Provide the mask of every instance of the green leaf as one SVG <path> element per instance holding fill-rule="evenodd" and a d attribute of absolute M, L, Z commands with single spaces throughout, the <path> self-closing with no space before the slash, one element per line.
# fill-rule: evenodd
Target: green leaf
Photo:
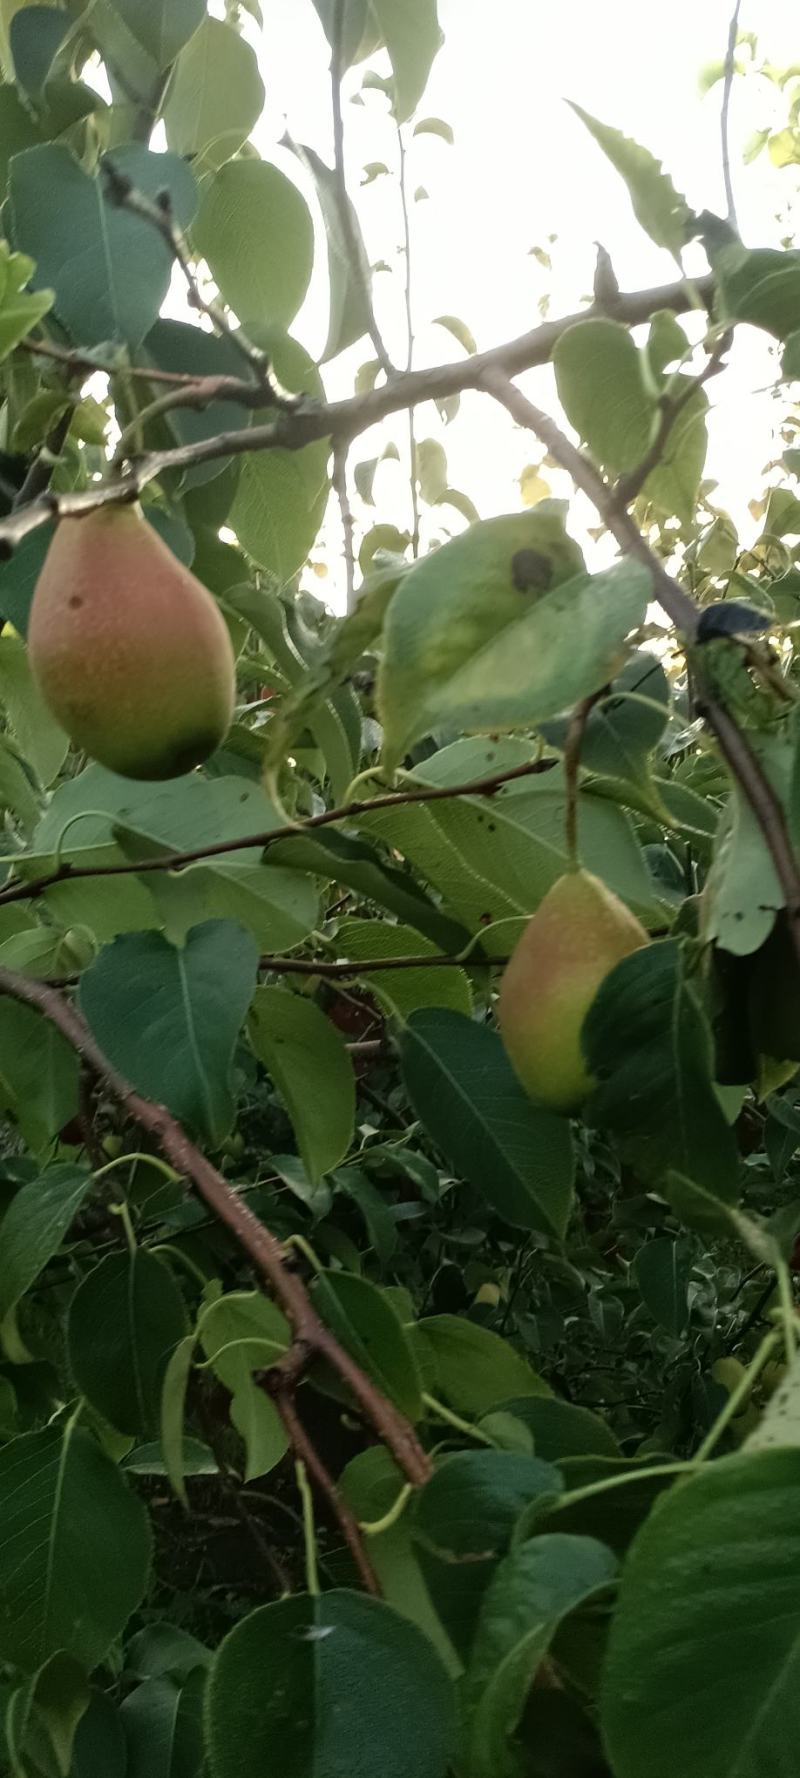
<path fill-rule="evenodd" d="M 313 1184 L 343 1159 L 352 1139 L 355 1115 L 355 1085 L 352 1064 L 340 1034 L 313 1002 L 280 987 L 262 986 L 256 990 L 249 1023 L 250 1038 L 257 1055 L 276 1083 L 289 1111 L 303 1162 Z"/>
<path fill-rule="evenodd" d="M 127 1488 L 114 1463 L 87 1433 L 76 1429 L 73 1423 L 64 1428 L 53 1425 L 18 1438 L 0 1449 L 0 1657 L 27 1671 L 35 1671 L 53 1654 L 64 1648 L 89 1670 L 97 1666 L 143 1597 L 149 1574 L 151 1542 L 146 1508 Z"/>
<path fill-rule="evenodd" d="M 168 145 L 178 155 L 197 160 L 201 172 L 222 166 L 242 146 L 259 117 L 264 103 L 264 91 L 254 50 L 232 26 L 207 15 L 180 53 L 172 76 L 163 113 Z M 167 0 L 170 19 L 174 0 Z"/>
<path fill-rule="evenodd" d="M 661 740 L 669 718 L 670 686 L 662 665 L 655 655 L 643 650 L 630 657 L 607 694 L 589 713 L 581 745 L 581 767 L 603 776 L 635 783 L 649 781 L 649 756 Z M 541 725 L 542 733 L 552 746 L 564 749 L 570 718 L 561 718 Z M 639 703 L 638 698 L 650 700 L 649 704 Z"/>
<path fill-rule="evenodd" d="M 265 1606 L 249 1615 L 228 1634 L 215 1655 L 209 1679 L 207 1718 L 210 1778 L 308 1778 L 313 1771 L 314 1778 L 365 1778 L 379 1770 L 383 1778 L 445 1778 L 454 1743 L 454 1703 L 451 1683 L 432 1644 L 424 1634 L 386 1604 L 342 1589 L 316 1596 L 300 1595 Z"/>
<path fill-rule="evenodd" d="M 4 198 L 6 194 L 10 162 L 13 157 L 27 149 L 42 144 L 42 133 L 31 114 L 23 104 L 14 86 L 0 84 L 0 197 Z"/>
<path fill-rule="evenodd" d="M 766 331 L 779 340 L 788 341 L 796 329 L 800 302 L 800 252 L 771 249 L 748 250 L 738 243 L 723 247 L 713 258 L 725 319 L 751 324 Z M 792 374 L 787 369 L 784 362 L 784 374 Z"/>
<path fill-rule="evenodd" d="M 199 377 L 214 376 L 233 376 L 240 378 L 247 369 L 231 340 L 209 334 L 199 327 L 171 319 L 160 319 L 148 334 L 142 351 L 159 370 Z M 250 424 L 252 413 L 232 400 L 212 401 L 200 411 L 179 407 L 163 417 L 176 442 L 190 444 L 225 431 L 243 429 Z M 194 466 L 184 473 L 184 485 L 195 487 L 220 476 L 225 467 L 224 459 Z"/>
<path fill-rule="evenodd" d="M 427 504 L 435 504 L 441 499 L 448 487 L 447 460 L 445 451 L 439 441 L 431 438 L 419 440 L 415 448 L 415 473 L 421 497 Z"/>
<path fill-rule="evenodd" d="M 338 1167 L 333 1176 L 336 1191 L 351 1199 L 360 1210 L 370 1242 L 378 1258 L 383 1265 L 388 1265 L 396 1249 L 398 1238 L 397 1226 L 390 1205 L 365 1173 L 357 1166 Z"/>
<path fill-rule="evenodd" d="M 414 1011 L 400 1037 L 404 1080 L 413 1108 L 458 1174 L 469 1180 L 504 1221 L 517 1228 L 542 1229 L 562 1240 L 573 1204 L 574 1158 L 569 1122 L 535 1107 L 516 1080 L 498 1034 L 452 1010 Z"/>
<path fill-rule="evenodd" d="M 550 1396 L 550 1389 L 515 1349 L 498 1335 L 470 1320 L 452 1315 L 438 1315 L 420 1320 L 409 1331 L 425 1375 L 432 1371 L 432 1392 L 442 1396 L 458 1412 L 480 1416 L 505 1403 L 510 1397 Z"/>
<path fill-rule="evenodd" d="M 228 521 L 242 546 L 258 565 L 275 575 L 280 584 L 287 584 L 306 560 L 323 519 L 328 492 L 328 443 L 323 440 L 295 453 L 278 449 L 247 455 L 244 459 Z M 259 346 L 267 350 L 276 374 L 285 390 L 325 398 L 318 370 L 306 351 L 297 342 L 278 331 L 249 328 Z"/>
<path fill-rule="evenodd" d="M 80 1006 L 101 1048 L 139 1092 L 168 1106 L 179 1119 L 217 1143 L 229 1130 L 234 1110 L 230 1078 L 234 1047 L 254 991 L 259 954 L 252 936 L 232 921 L 210 921 L 192 928 L 180 950 L 157 933 L 126 933 L 105 950 L 81 977 Z"/>
<path fill-rule="evenodd" d="M 288 1438 L 274 1403 L 256 1381 L 253 1374 L 267 1369 L 285 1354 L 291 1339 L 288 1324 L 278 1308 L 259 1292 L 234 1292 L 222 1296 L 202 1315 L 198 1328 L 198 1338 L 215 1373 L 231 1394 L 231 1420 L 244 1442 L 246 1454 L 245 1479 L 250 1481 L 269 1472 L 281 1461 L 288 1447 Z"/>
<path fill-rule="evenodd" d="M 444 39 L 438 23 L 436 0 L 370 0 L 370 6 L 390 58 L 393 76 L 393 111 L 398 122 L 402 123 L 411 116 L 424 92 L 433 61 Z"/>
<path fill-rule="evenodd" d="M 422 1409 L 419 1374 L 413 1347 L 387 1295 L 354 1272 L 322 1272 L 314 1278 L 311 1295 L 319 1314 L 345 1347 L 384 1393 L 413 1421 L 419 1419 Z"/>
<path fill-rule="evenodd" d="M 65 759 L 69 743 L 66 735 L 53 718 L 33 676 L 26 648 L 18 636 L 4 635 L 0 639 L 0 699 L 20 747 L 43 786 L 48 786 L 59 771 Z"/>
<path fill-rule="evenodd" d="M 15 156 L 10 175 L 10 196 L 14 243 L 36 260 L 35 284 L 54 290 L 56 315 L 73 339 L 85 347 L 116 339 L 135 349 L 153 325 L 169 285 L 174 260 L 166 243 L 152 223 L 109 201 L 101 174 L 88 176 L 65 145 L 50 143 Z M 176 220 L 184 228 L 191 222 L 196 203 L 196 186 L 189 168 L 175 155 L 153 153 L 135 143 L 114 151 L 113 166 L 151 200 L 164 188 L 169 191 Z"/>
<path fill-rule="evenodd" d="M 794 1534 L 800 1485 L 800 1450 L 773 1450 L 722 1458 L 670 1490 L 638 1534 L 624 1569 L 618 1606 L 613 1618 L 603 1688 L 601 1724 L 617 1778 L 751 1778 L 792 1772 L 799 1728 L 797 1675 L 800 1640 L 800 1547 Z M 692 1698 L 701 1700 L 702 1708 L 686 1708 Z"/>
<path fill-rule="evenodd" d="M 709 405 L 705 390 L 699 387 L 679 413 L 665 443 L 660 462 L 647 479 L 642 490 L 642 498 L 651 501 L 658 510 L 667 516 L 676 515 L 683 524 L 690 525 L 694 519 L 708 444 L 706 417 Z M 680 399 L 690 379 L 679 376 L 671 388 L 671 399 Z"/>
<path fill-rule="evenodd" d="M 76 1730 L 90 1702 L 90 1689 L 84 1670 L 69 1654 L 61 1652 L 52 1656 L 38 1672 L 12 1694 L 5 1716 L 6 1738 L 14 1772 L 24 1778 L 33 1768 L 28 1764 L 27 1756 L 41 1755 L 45 1747 L 54 1758 L 60 1775 L 72 1772 L 72 1752 Z"/>
<path fill-rule="evenodd" d="M 184 1459 L 185 1448 L 184 1431 L 185 1402 L 192 1365 L 196 1338 L 195 1334 L 186 1334 L 174 1348 L 169 1358 L 163 1377 L 160 1418 L 160 1436 L 165 1472 L 178 1498 L 186 1505 L 187 1501 L 184 1479 L 186 1473 Z"/>
<path fill-rule="evenodd" d="M 460 968 L 423 967 L 417 969 L 371 970 L 365 977 L 371 992 L 402 1018 L 422 1007 L 448 1007 L 455 1013 L 469 1015 L 473 1006 L 468 976 Z M 340 923 L 337 933 L 337 951 L 357 964 L 359 960 L 418 956 L 435 958 L 441 954 L 433 943 L 417 935 L 411 927 L 367 919 L 347 918 Z"/>
<path fill-rule="evenodd" d="M 639 565 L 627 560 L 594 577 L 580 572 L 579 553 L 564 532 L 558 503 L 543 502 L 525 514 L 483 521 L 413 566 L 400 583 L 389 607 L 384 631 L 385 647 L 378 688 L 387 767 L 394 769 L 413 740 L 446 723 L 471 730 L 529 726 L 561 711 L 600 687 L 618 670 L 626 636 L 643 619 L 648 597 L 648 576 Z"/>
<path fill-rule="evenodd" d="M 252 321 L 285 328 L 292 320 L 306 295 L 313 262 L 313 225 L 305 199 L 290 179 L 273 164 L 249 159 L 228 162 L 207 185 L 192 233 L 195 246 L 207 261 L 222 296 L 244 323 Z"/>
<path fill-rule="evenodd" d="M 468 1767 L 470 1778 L 516 1778 L 521 1766 L 510 1740 L 517 1728 L 530 1686 L 560 1624 L 567 1614 L 610 1585 L 616 1576 L 617 1561 L 606 1546 L 594 1539 L 555 1533 L 534 1538 L 505 1558 L 497 1568 L 483 1600 L 465 1683 L 469 1714 Z"/>
<path fill-rule="evenodd" d="M 656 1238 L 640 1248 L 635 1257 L 633 1269 L 643 1301 L 656 1321 L 677 1339 L 684 1331 L 689 1315 L 688 1289 L 691 1273 L 691 1263 L 684 1247 L 672 1238 L 664 1236 Z"/>
<path fill-rule="evenodd" d="M 79 1062 L 76 1053 L 50 1022 L 33 1009 L 4 998 L 0 1003 L 0 1103 L 35 1154 L 41 1153 L 64 1125 L 74 1116 L 78 1105 Z"/>
<path fill-rule="evenodd" d="M 507 1553 L 519 1516 L 536 1501 L 557 1499 L 564 1485 L 559 1470 L 529 1454 L 490 1450 L 468 1450 L 446 1457 L 413 1502 L 411 1526 L 423 1573 L 437 1611 L 459 1654 L 466 1659 L 483 1597 L 500 1560 Z"/>
<path fill-rule="evenodd" d="M 114 0 L 116 9 L 132 34 L 151 58 L 159 70 L 168 68 L 206 17 L 205 0 Z"/>
<path fill-rule="evenodd" d="M 36 108 L 41 104 L 44 88 L 61 44 L 69 27 L 69 19 L 49 8 L 39 6 L 22 8 L 10 21 L 9 39 L 17 85 L 23 89 Z"/>
<path fill-rule="evenodd" d="M 330 295 L 328 336 L 319 361 L 324 364 L 368 333 L 371 319 L 367 296 L 371 286 L 371 271 L 357 212 L 350 198 L 346 196 L 351 239 L 355 241 L 361 275 L 354 273 L 351 249 L 342 231 L 340 199 L 335 172 L 309 146 L 290 144 L 306 166 L 315 184 L 326 233 Z"/>
<path fill-rule="evenodd" d="M 58 1250 L 65 1234 L 85 1199 L 93 1183 L 93 1174 L 70 1165 L 54 1165 L 21 1187 L 14 1196 L 3 1218 L 0 1239 L 0 1322 L 7 1316 Z"/>
<path fill-rule="evenodd" d="M 448 1671 L 455 1675 L 461 1670 L 458 1658 L 434 1610 L 422 1576 L 411 1533 L 410 1507 L 383 1532 L 369 1534 L 369 1553 L 387 1603 L 418 1626 L 436 1647 Z M 357 1454 L 347 1465 L 339 1480 L 341 1493 L 360 1522 L 373 1524 L 383 1519 L 395 1504 L 403 1487 L 403 1477 L 384 1446 L 374 1445 Z"/>
<path fill-rule="evenodd" d="M 431 134 L 436 136 L 452 146 L 455 140 L 452 126 L 445 120 L 439 117 L 430 116 L 419 120 L 414 126 L 413 135 L 417 136 L 425 134 Z"/>
<path fill-rule="evenodd" d="M 655 398 L 645 381 L 645 359 L 626 328 L 610 319 L 590 318 L 567 329 L 558 339 L 553 355 L 558 395 L 568 419 L 599 463 L 615 474 L 636 469 L 650 445 L 658 413 Z"/>
<path fill-rule="evenodd" d="M 687 226 L 692 216 L 685 199 L 676 190 L 671 180 L 653 155 L 616 129 L 602 123 L 576 103 L 569 103 L 626 183 L 637 220 L 657 245 L 666 248 L 678 259 L 685 243 Z"/>
<path fill-rule="evenodd" d="M 745 1450 L 753 1451 L 784 1446 L 800 1447 L 800 1365 L 796 1357 L 768 1401 L 758 1424 L 745 1441 Z"/>
<path fill-rule="evenodd" d="M 53 291 L 25 292 L 22 287 L 29 279 L 34 269 L 32 261 L 23 254 L 10 253 L 6 242 L 0 242 L 0 361 L 6 358 L 13 350 L 32 330 L 53 305 Z"/>
<path fill-rule="evenodd" d="M 469 936 L 467 929 L 441 912 L 431 898 L 424 893 L 410 876 L 386 863 L 376 849 L 364 841 L 332 830 L 325 832 L 300 833 L 270 847 L 270 854 L 277 865 L 283 863 L 341 883 L 396 915 L 398 920 L 412 926 L 430 940 L 437 949 L 455 953 L 464 946 Z"/>
<path fill-rule="evenodd" d="M 166 1678 L 150 1678 L 124 1700 L 121 1710 L 128 1748 L 127 1778 L 197 1778 L 203 1766 L 203 1701 L 207 1674 L 198 1666 L 179 1686 Z"/>
<path fill-rule="evenodd" d="M 514 1398 L 502 1404 L 502 1409 L 532 1432 L 535 1454 L 551 1462 L 559 1463 L 565 1458 L 589 1455 L 620 1457 L 619 1447 L 613 1434 L 603 1420 L 586 1408 L 554 1397 L 527 1396 Z"/>
<path fill-rule="evenodd" d="M 738 1198 L 738 1157 L 736 1144 L 713 1089 L 711 1043 L 708 1024 L 687 978 L 685 960 L 677 941 L 667 940 L 649 945 L 617 965 L 603 983 L 583 1025 L 583 1044 L 589 1067 L 600 1082 L 587 1107 L 591 1120 L 614 1131 L 646 1179 L 659 1180 L 669 1168 L 679 1171 L 727 1204 Z"/>
<path fill-rule="evenodd" d="M 127 1778 L 127 1753 L 124 1732 L 119 1712 L 106 1692 L 94 1691 L 87 1711 L 79 1724 L 75 1739 L 73 1761 L 69 1778 L 113 1778 Z"/>
<path fill-rule="evenodd" d="M 162 1390 L 167 1364 L 186 1331 L 186 1316 L 181 1295 L 166 1265 L 142 1248 L 130 1253 L 110 1254 L 92 1269 L 81 1282 L 70 1303 L 67 1334 L 70 1367 L 80 1389 L 92 1406 L 120 1431 L 142 1435 L 153 1433 L 159 1424 Z"/>
<path fill-rule="evenodd" d="M 370 42 L 365 48 L 365 33 L 369 32 L 367 0 L 343 0 L 342 38 L 341 47 L 342 67 L 347 69 L 378 45 Z M 334 26 L 337 0 L 312 0 L 329 42 L 333 46 Z"/>
<path fill-rule="evenodd" d="M 567 865 L 564 836 L 565 793 L 562 773 L 558 769 L 503 786 L 490 798 L 466 797 L 376 811 L 358 818 L 359 827 L 402 854 L 443 897 L 445 909 L 479 937 L 485 954 L 506 959 L 523 929 L 524 923 Z M 581 850 L 586 867 L 597 872 L 646 921 L 657 917 L 652 885 L 626 815 L 606 799 L 584 793 L 579 799 Z M 420 782 L 460 784 L 480 775 L 480 756 L 491 756 L 490 771 L 523 762 L 531 756 L 529 743 L 474 743 L 464 740 L 428 760 L 410 776 Z"/>

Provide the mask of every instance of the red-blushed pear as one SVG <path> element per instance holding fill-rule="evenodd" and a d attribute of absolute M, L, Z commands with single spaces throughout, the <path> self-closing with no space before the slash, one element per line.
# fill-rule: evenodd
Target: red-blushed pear
<path fill-rule="evenodd" d="M 84 518 L 64 518 L 59 522 L 35 589 L 29 620 L 28 643 L 32 668 L 48 707 L 76 746 L 115 773 L 139 779 L 164 779 L 180 775 L 205 760 L 221 744 L 232 720 L 235 692 L 234 656 L 225 621 L 209 592 L 170 551 L 136 506 L 98 508 Z"/>
<path fill-rule="evenodd" d="M 577 1111 L 594 1085 L 582 1054 L 580 1035 L 584 1019 L 604 978 L 621 959 L 649 942 L 646 930 L 624 904 L 593 874 L 576 868 L 557 880 L 530 919 L 511 956 L 501 982 L 498 1006 L 499 1029 L 512 1066 L 529 1095 L 542 1106 L 564 1114 Z"/>

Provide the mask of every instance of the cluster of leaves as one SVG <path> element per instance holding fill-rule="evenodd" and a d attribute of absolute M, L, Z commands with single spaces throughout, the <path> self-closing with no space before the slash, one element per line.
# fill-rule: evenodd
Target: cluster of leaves
<path fill-rule="evenodd" d="M 581 120 L 626 182 L 641 226 L 678 261 L 690 233 L 705 239 L 716 287 L 706 332 L 660 309 L 636 340 L 611 306 L 562 332 L 553 354 L 560 403 L 598 470 L 635 488 L 635 519 L 705 612 L 690 648 L 652 622 L 650 575 L 637 560 L 589 573 L 562 503 L 529 486 L 527 510 L 483 522 L 449 483 L 442 445 L 423 439 L 409 467 L 420 499 L 461 513 L 464 532 L 414 561 L 408 536 L 378 525 L 362 542 L 360 603 L 338 622 L 298 584 L 329 501 L 329 441 L 200 457 L 205 442 L 275 418 L 273 384 L 256 386 L 258 348 L 284 391 L 324 401 L 322 372 L 289 331 L 312 276 L 314 189 L 329 248 L 330 327 L 322 364 L 373 330 L 367 254 L 338 170 L 300 147 L 303 188 L 248 140 L 263 103 L 252 0 L 214 18 L 201 0 L 11 1 L 0 22 L 2 509 L 85 490 L 146 451 L 191 447 L 144 489 L 145 515 L 218 598 L 237 651 L 240 704 L 228 740 L 204 770 L 159 786 L 122 780 L 75 754 L 40 699 L 25 654 L 26 613 L 53 527 L 39 523 L 0 566 L 0 807 L 0 1099 L 6 1120 L 0 1175 L 0 1769 L 19 1778 L 362 1778 L 592 1778 L 771 1778 L 795 1763 L 800 1438 L 791 1271 L 800 1221 L 800 972 L 784 895 L 752 806 L 704 739 L 692 699 L 698 675 L 736 720 L 800 845 L 796 665 L 790 640 L 800 597 L 797 423 L 789 408 L 756 543 L 745 551 L 705 472 L 708 353 L 741 321 L 773 336 L 783 382 L 798 374 L 800 257 L 792 248 L 750 249 L 691 213 L 650 153 L 584 112 Z M 605 981 L 583 1029 L 596 1089 L 579 1122 L 532 1105 L 513 1076 L 492 1017 L 498 973 L 530 915 L 567 866 L 573 813 L 582 857 L 654 935 Z M 302 1449 L 269 1384 L 292 1349 L 294 1331 L 234 1240 L 136 1126 L 134 1110 L 41 1013 L 7 994 L 16 979 L 71 998 L 113 1070 L 185 1126 L 306 1279 L 315 1313 L 420 1438 L 432 1475 L 414 1489 L 331 1365 L 315 1359 L 297 1392 Z M 341 70 L 366 65 L 360 94 L 412 121 L 441 41 L 434 0 L 313 0 Z M 120 181 L 167 214 L 213 325 L 161 318 L 174 254 L 148 212 L 118 201 Z M 380 1597 L 362 1592 L 336 1504 L 359 1526 Z M 588 699 L 577 781 L 565 759 L 572 707 Z M 163 395 L 218 376 L 233 383 L 193 407 Z M 468 361 L 476 344 L 456 316 L 441 318 Z M 382 383 L 378 359 L 359 372 L 357 396 Z M 377 458 L 353 477 L 369 509 Z M 411 129 L 451 140 L 444 120 L 419 117 Z"/>

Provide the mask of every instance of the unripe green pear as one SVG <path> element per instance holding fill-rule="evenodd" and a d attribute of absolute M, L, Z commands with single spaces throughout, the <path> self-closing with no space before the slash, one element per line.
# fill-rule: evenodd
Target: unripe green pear
<path fill-rule="evenodd" d="M 27 640 L 33 672 L 48 706 L 75 745 L 113 772 L 139 779 L 162 779 L 178 776 L 205 760 L 222 742 L 232 719 L 235 692 L 234 657 L 225 622 L 212 596 L 166 546 L 136 506 L 104 506 L 84 517 L 60 520 L 33 595 Z"/>
<path fill-rule="evenodd" d="M 576 1111 L 594 1086 L 582 1052 L 580 1038 L 582 1024 L 604 978 L 619 961 L 648 942 L 648 935 L 638 920 L 596 876 L 577 868 L 557 880 L 529 921 L 503 973 L 498 1005 L 498 1018 L 504 1045 L 518 1078 L 532 1098 L 549 1109 L 566 1113 Z"/>

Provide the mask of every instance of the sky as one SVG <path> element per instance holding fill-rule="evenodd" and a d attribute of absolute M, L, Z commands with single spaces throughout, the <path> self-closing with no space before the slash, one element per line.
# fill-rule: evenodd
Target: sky
<path fill-rule="evenodd" d="M 523 0 L 438 0 L 444 39 L 419 113 L 445 117 L 456 134 L 453 148 L 433 136 L 408 137 L 416 365 L 457 357 L 459 349 L 433 319 L 441 313 L 461 315 L 483 350 L 536 324 L 541 298 L 550 295 L 550 315 L 571 311 L 590 293 L 597 236 L 608 248 L 623 289 L 671 280 L 675 268 L 635 223 L 624 185 L 564 102 L 570 97 L 652 150 L 694 207 L 724 212 L 719 125 L 721 83 L 701 98 L 698 79 L 702 66 L 725 55 L 731 0 L 674 0 L 659 14 L 647 0 L 561 0 L 559 5 Z M 268 100 L 254 139 L 260 151 L 297 179 L 297 161 L 278 146 L 284 128 L 331 160 L 329 52 L 311 0 L 265 0 L 263 33 L 254 35 Z M 748 535 L 747 503 L 763 486 L 763 466 L 774 455 L 773 428 L 779 409 L 766 393 L 776 367 L 765 335 L 739 328 L 729 371 L 710 386 L 714 409 L 707 472 L 719 478 L 719 495 Z M 344 108 L 348 173 L 371 261 L 385 260 L 393 269 L 374 279 L 375 306 L 392 357 L 404 357 L 402 221 L 396 180 L 382 176 L 360 189 L 365 162 L 397 163 L 397 136 L 382 95 L 368 91 L 363 107 L 349 103 L 364 75 L 361 67 L 347 77 Z M 486 396 L 467 394 L 456 422 L 445 428 L 431 404 L 417 411 L 417 436 L 436 436 L 447 450 L 450 483 L 470 496 L 482 516 L 520 508 L 519 473 L 542 456 L 533 435 L 518 432 Z M 775 217 L 797 191 L 798 168 L 776 170 L 764 154 L 750 168 L 742 165 L 742 150 L 755 128 L 786 123 L 786 103 L 765 80 L 735 81 L 729 134 L 740 231 L 748 245 L 776 244 L 782 231 Z M 409 523 L 407 433 L 401 417 L 355 442 L 350 464 L 378 455 L 392 437 L 403 460 L 381 464 L 375 482 L 376 512 L 354 501 L 359 522 Z M 800 56 L 797 0 L 742 0 L 740 27 L 759 31 L 759 54 L 780 65 Z M 292 331 L 318 355 L 327 329 L 327 285 L 323 240 L 311 289 Z M 337 610 L 343 604 L 343 575 L 336 515 L 330 511 L 316 559 L 329 565 L 328 579 L 314 588 Z M 352 394 L 354 370 L 374 353 L 367 340 L 323 370 L 330 396 Z M 552 372 L 546 367 L 520 379 L 535 401 L 556 409 Z M 425 515 L 423 544 L 462 526 L 451 508 Z M 530 249 L 548 247 L 553 269 L 545 272 Z M 563 477 L 549 476 L 554 493 L 567 492 Z M 429 196 L 412 201 L 420 185 Z"/>

